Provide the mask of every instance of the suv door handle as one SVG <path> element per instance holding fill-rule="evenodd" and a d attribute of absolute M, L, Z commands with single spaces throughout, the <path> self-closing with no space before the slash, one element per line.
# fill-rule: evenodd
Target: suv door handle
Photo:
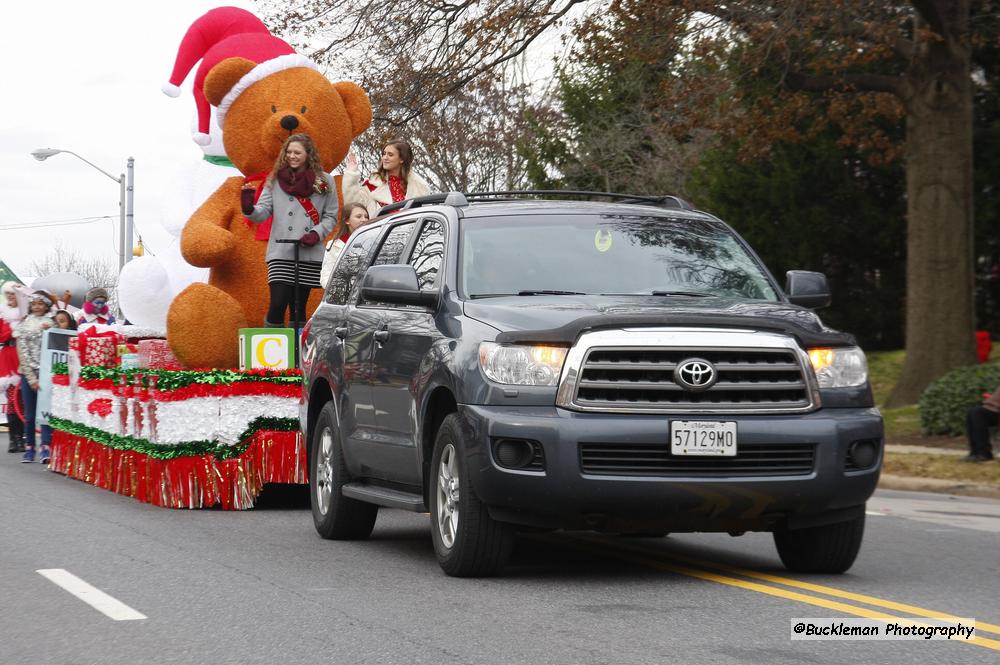
<path fill-rule="evenodd" d="M 334 331 L 336 337 L 340 338 L 342 340 L 347 338 L 349 332 L 347 327 L 337 327 Z"/>
<path fill-rule="evenodd" d="M 387 341 L 390 337 L 390 333 L 388 329 L 380 329 L 382 330 L 375 331 L 373 335 L 375 341 L 379 343 L 383 343 Z"/>

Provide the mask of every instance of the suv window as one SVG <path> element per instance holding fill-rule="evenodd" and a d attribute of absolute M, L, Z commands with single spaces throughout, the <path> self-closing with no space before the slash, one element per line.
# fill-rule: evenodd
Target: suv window
<path fill-rule="evenodd" d="M 740 241 L 724 224 L 708 220 L 654 215 L 556 214 L 543 216 L 466 219 L 461 228 L 460 282 L 462 296 L 470 298 L 499 296 L 540 291 L 611 295 L 681 294 L 691 296 L 710 296 L 775 301 L 779 299 L 763 269 Z"/>
<path fill-rule="evenodd" d="M 402 263 L 403 253 L 408 243 L 411 234 L 416 224 L 412 220 L 392 227 L 385 236 L 372 265 L 390 265 Z M 377 305 L 382 307 L 399 308 L 403 306 L 362 299 L 361 304 L 372 305 Z"/>
<path fill-rule="evenodd" d="M 352 291 L 352 287 L 358 282 L 367 265 L 367 259 L 374 244 L 379 234 L 377 228 L 359 230 L 348 242 L 347 246 L 340 257 L 331 276 L 326 297 L 327 303 L 342 305 L 347 303 Z"/>
<path fill-rule="evenodd" d="M 411 233 L 415 225 L 412 221 L 397 225 L 390 230 L 382 244 L 376 257 L 373 265 L 378 265 L 397 264 L 401 262 L 401 257 Z"/>
<path fill-rule="evenodd" d="M 443 257 L 444 249 L 444 225 L 440 220 L 432 219 L 425 222 L 415 243 L 414 248 L 408 263 L 413 266 L 416 272 L 419 286 L 421 290 L 429 290 L 434 288 Z"/>

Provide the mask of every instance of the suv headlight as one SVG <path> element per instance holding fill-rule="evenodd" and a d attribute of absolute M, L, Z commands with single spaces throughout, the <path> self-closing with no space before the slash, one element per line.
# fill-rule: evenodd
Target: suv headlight
<path fill-rule="evenodd" d="M 533 345 L 503 345 L 492 342 L 481 342 L 479 348 L 479 364 L 487 378 L 497 383 L 511 385 L 540 386 L 557 386 L 568 349 L 564 347 Z"/>
<path fill-rule="evenodd" d="M 808 350 L 809 358 L 820 388 L 841 388 L 861 386 L 867 382 L 867 363 L 865 355 L 859 347 L 842 347 L 840 348 L 813 348 Z"/>

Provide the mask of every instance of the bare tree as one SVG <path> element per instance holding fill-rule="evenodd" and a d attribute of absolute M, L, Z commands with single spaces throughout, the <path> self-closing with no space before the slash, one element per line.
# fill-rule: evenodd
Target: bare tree
<path fill-rule="evenodd" d="M 489 0 L 448 3 L 435 0 L 417 0 L 405 3 L 377 2 L 342 3 L 331 0 L 264 0 L 265 21 L 275 33 L 284 36 L 316 60 L 327 64 L 337 76 L 348 76 L 358 82 L 373 99 L 374 122 L 401 127 L 455 93 L 472 88 L 483 78 L 496 77 L 498 72 L 516 60 L 541 35 L 558 26 L 575 6 L 586 4 L 587 0 Z"/>
<path fill-rule="evenodd" d="M 72 272 L 82 277 L 93 287 L 101 287 L 107 290 L 109 295 L 109 305 L 114 309 L 117 305 L 117 290 L 118 272 L 113 262 L 98 257 L 86 256 L 56 241 L 52 246 L 49 252 L 41 258 L 32 260 L 29 266 L 29 273 L 37 277 L 42 277 L 59 272 Z M 59 297 L 63 294 L 53 294 Z"/>

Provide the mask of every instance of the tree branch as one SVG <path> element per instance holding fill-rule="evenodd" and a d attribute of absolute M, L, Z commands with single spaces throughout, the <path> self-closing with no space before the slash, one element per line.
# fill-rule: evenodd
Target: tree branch
<path fill-rule="evenodd" d="M 903 78 L 895 76 L 872 74 L 814 75 L 805 75 L 798 72 L 789 72 L 785 80 L 790 89 L 814 92 L 821 92 L 846 88 L 852 88 L 862 91 L 892 93 L 901 99 L 904 95 L 904 82 Z"/>

